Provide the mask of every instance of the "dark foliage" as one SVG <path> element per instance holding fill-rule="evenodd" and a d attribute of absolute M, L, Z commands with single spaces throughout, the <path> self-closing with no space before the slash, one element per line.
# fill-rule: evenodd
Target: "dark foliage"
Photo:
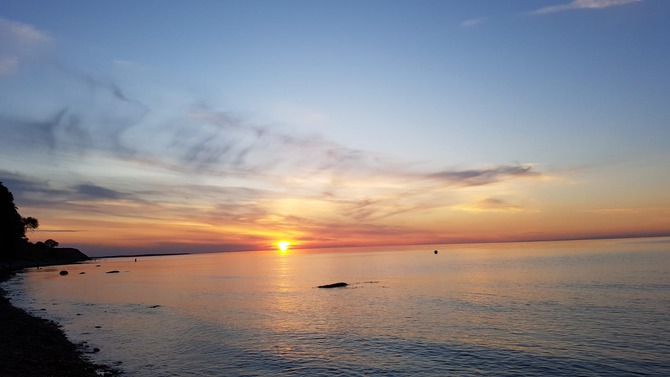
<path fill-rule="evenodd" d="M 11 266 L 13 262 L 21 261 L 25 265 L 35 265 L 72 263 L 91 259 L 80 251 L 73 248 L 58 248 L 59 243 L 52 239 L 41 242 L 31 243 L 26 236 L 26 231 L 36 229 L 39 225 L 38 219 L 31 217 L 21 217 L 14 202 L 13 194 L 0 182 L 0 258 L 3 267 Z"/>
<path fill-rule="evenodd" d="M 27 226 L 32 229 L 38 227 L 38 221 L 34 218 L 23 218 L 19 213 L 17 208 L 14 203 L 14 198 L 12 193 L 0 181 L 0 258 L 9 258 L 17 250 L 22 248 L 26 245 L 27 241 L 25 234 Z"/>
<path fill-rule="evenodd" d="M 48 248 L 52 249 L 58 247 L 60 243 L 52 239 L 46 239 L 48 240 L 44 241 L 44 245 Z"/>

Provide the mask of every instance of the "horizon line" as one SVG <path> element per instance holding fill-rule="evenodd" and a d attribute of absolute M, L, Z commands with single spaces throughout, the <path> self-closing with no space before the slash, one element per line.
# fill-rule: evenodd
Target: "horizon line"
<path fill-rule="evenodd" d="M 518 243 L 549 242 L 556 242 L 610 240 L 653 238 L 663 238 L 670 237 L 670 232 L 659 233 L 640 235 L 618 235 L 596 236 L 571 237 L 561 238 L 532 239 L 510 240 L 475 240 L 467 241 L 445 242 L 412 243 L 390 244 L 372 244 L 360 245 L 352 244 L 332 246 L 314 247 L 291 247 L 291 250 L 321 250 L 345 248 L 361 248 L 384 247 L 411 246 L 444 245 L 468 245 L 477 244 Z M 225 253 L 254 252 L 273 251 L 276 249 L 270 248 L 265 249 L 227 250 L 215 251 L 199 251 L 161 252 L 153 253 L 143 252 L 136 254 L 111 254 L 99 256 L 92 256 L 91 259 L 134 257 L 163 256 L 189 255 L 200 254 Z"/>

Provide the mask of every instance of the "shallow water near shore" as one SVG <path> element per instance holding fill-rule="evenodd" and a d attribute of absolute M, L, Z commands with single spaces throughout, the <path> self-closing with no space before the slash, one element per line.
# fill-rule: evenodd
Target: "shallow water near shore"
<path fill-rule="evenodd" d="M 472 375 L 670 375 L 670 238 L 375 248 L 225 253 L 99 260 L 79 265 L 33 269 L 3 284 L 14 305 L 61 323 L 71 340 L 102 351 L 90 355 L 96 362 L 117 365 L 129 376 L 384 375 L 415 376 Z M 320 289 L 316 286 L 343 281 L 351 284 L 345 288 Z M 62 268 L 70 271 L 66 277 L 58 274 Z"/>

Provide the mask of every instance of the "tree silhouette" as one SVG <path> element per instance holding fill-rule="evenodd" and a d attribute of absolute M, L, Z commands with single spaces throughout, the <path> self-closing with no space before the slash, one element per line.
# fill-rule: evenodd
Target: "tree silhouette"
<path fill-rule="evenodd" d="M 25 217 L 27 218 L 22 218 L 23 226 L 24 224 L 24 229 L 26 230 L 30 229 L 31 230 L 37 229 L 39 227 L 39 223 L 38 219 L 31 217 Z"/>
<path fill-rule="evenodd" d="M 47 239 L 44 243 L 45 246 L 51 249 L 55 248 L 59 246 L 59 242 L 56 241 L 52 239 Z"/>
<path fill-rule="evenodd" d="M 14 201 L 14 196 L 4 184 L 0 181 L 0 258 L 5 258 L 9 257 L 16 251 L 25 247 L 28 243 L 26 236 L 26 229 L 36 229 L 39 225 L 37 218 L 29 217 L 23 218 L 19 213 Z"/>

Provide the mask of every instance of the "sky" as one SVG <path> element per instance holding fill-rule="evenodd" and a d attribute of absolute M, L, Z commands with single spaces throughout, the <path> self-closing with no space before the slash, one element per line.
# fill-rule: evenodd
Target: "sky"
<path fill-rule="evenodd" d="M 547 240 L 670 235 L 670 2 L 663 0 L 528 0 L 398 1 L 394 0 L 244 1 L 65 1 L 0 0 L 0 179 L 13 193 L 21 215 L 38 217 L 41 227 L 28 235 L 32 242 L 51 238 L 94 256 L 135 253 L 204 252 L 272 249 L 282 240 L 297 248 Z"/>

